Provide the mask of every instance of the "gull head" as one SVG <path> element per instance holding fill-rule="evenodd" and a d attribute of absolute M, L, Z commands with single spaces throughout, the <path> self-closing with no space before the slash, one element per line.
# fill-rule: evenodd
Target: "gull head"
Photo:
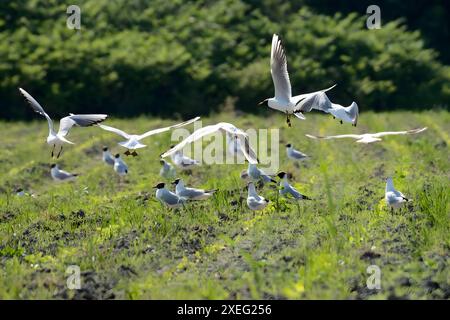
<path fill-rule="evenodd" d="M 165 187 L 165 183 L 163 182 L 161 182 L 159 183 L 152 188 L 160 189 L 163 189 Z"/>
<path fill-rule="evenodd" d="M 18 188 L 14 191 L 17 193 L 19 193 L 23 191 L 23 189 L 22 188 Z"/>
<path fill-rule="evenodd" d="M 290 143 L 286 144 L 287 149 L 288 148 L 291 148 L 293 146 L 291 145 L 293 144 Z"/>
<path fill-rule="evenodd" d="M 51 164 L 51 168 L 56 168 L 58 166 L 55 164 Z"/>
<path fill-rule="evenodd" d="M 117 159 L 120 158 L 120 154 L 116 154 L 114 157 Z"/>
<path fill-rule="evenodd" d="M 161 159 L 159 160 L 161 161 L 159 161 L 161 165 L 164 165 L 166 163 L 165 160 Z"/>
<path fill-rule="evenodd" d="M 108 151 L 108 147 L 107 146 L 103 146 L 102 150 L 105 152 Z"/>
<path fill-rule="evenodd" d="M 280 172 L 276 175 L 281 179 L 285 178 L 287 176 L 286 172 L 280 171 L 282 172 Z"/>
<path fill-rule="evenodd" d="M 180 183 L 180 178 L 178 178 L 171 183 L 173 185 L 178 185 L 179 181 Z"/>

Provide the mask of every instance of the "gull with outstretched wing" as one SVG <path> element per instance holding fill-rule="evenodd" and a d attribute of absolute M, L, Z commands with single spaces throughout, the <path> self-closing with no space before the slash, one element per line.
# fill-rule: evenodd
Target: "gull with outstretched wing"
<path fill-rule="evenodd" d="M 192 134 L 176 145 L 161 155 L 161 157 L 166 157 L 171 155 L 183 149 L 187 145 L 206 136 L 214 133 L 219 131 L 228 134 L 235 139 L 238 139 L 241 150 L 249 163 L 256 164 L 258 163 L 258 159 L 255 151 L 251 148 L 248 135 L 240 129 L 229 123 L 221 122 L 214 125 L 210 125 L 196 130 Z"/>
<path fill-rule="evenodd" d="M 375 142 L 382 141 L 381 137 L 391 135 L 401 135 L 416 134 L 424 131 L 428 128 L 426 127 L 421 128 L 404 131 L 382 132 L 377 133 L 355 134 L 334 135 L 332 136 L 318 136 L 306 134 L 307 137 L 314 139 L 330 139 L 349 138 L 357 139 L 356 143 L 362 143 L 366 144 Z"/>
<path fill-rule="evenodd" d="M 260 105 L 266 102 L 270 108 L 280 111 L 286 114 L 286 121 L 289 126 L 291 126 L 290 117 L 293 113 L 298 118 L 304 120 L 305 118 L 302 113 L 304 111 L 309 112 L 312 107 L 319 109 L 325 109 L 327 105 L 321 105 L 327 102 L 326 101 L 316 96 L 329 90 L 335 87 L 335 85 L 323 90 L 318 91 L 295 96 L 292 96 L 292 92 L 289 74 L 287 68 L 287 58 L 281 40 L 277 34 L 274 34 L 272 38 L 271 57 L 270 62 L 271 74 L 275 91 L 275 96 L 272 98 L 268 98 L 259 103 Z M 306 102 L 308 105 L 303 107 Z"/>
<path fill-rule="evenodd" d="M 61 154 L 64 143 L 73 144 L 74 143 L 66 139 L 70 129 L 74 126 L 86 127 L 94 125 L 104 121 L 108 116 L 104 114 L 74 114 L 70 113 L 69 116 L 65 117 L 60 120 L 60 124 L 58 132 L 55 131 L 52 119 L 49 116 L 38 102 L 27 92 L 23 89 L 19 87 L 19 90 L 26 100 L 30 105 L 34 111 L 45 117 L 47 120 L 49 129 L 49 133 L 47 139 L 47 144 L 53 145 L 51 156 L 53 157 L 56 146 L 61 147 L 57 155 L 57 159 Z"/>
<path fill-rule="evenodd" d="M 150 136 L 168 131 L 172 129 L 179 128 L 190 124 L 200 119 L 200 117 L 196 117 L 187 121 L 174 125 L 162 128 L 154 129 L 140 135 L 133 134 L 129 134 L 122 130 L 112 127 L 104 125 L 98 125 L 103 129 L 107 131 L 112 132 L 128 140 L 117 143 L 123 147 L 127 149 L 127 150 L 124 154 L 128 156 L 129 155 L 137 156 L 138 154 L 135 150 L 137 149 L 146 147 L 146 145 L 141 143 L 140 141 Z M 134 151 L 131 154 L 130 150 Z"/>

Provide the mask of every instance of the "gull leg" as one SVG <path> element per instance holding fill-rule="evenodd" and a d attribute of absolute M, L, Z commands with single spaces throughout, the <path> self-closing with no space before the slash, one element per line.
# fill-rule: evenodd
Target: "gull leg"
<path fill-rule="evenodd" d="M 286 117 L 287 115 L 286 122 L 290 128 L 291 126 L 290 116 L 289 113 L 286 112 Z"/>
<path fill-rule="evenodd" d="M 56 146 L 54 143 L 51 154 L 52 159 L 54 156 L 54 151 L 56 147 Z"/>
<path fill-rule="evenodd" d="M 57 156 L 57 158 L 58 160 L 60 156 L 63 149 L 63 148 L 62 144 L 59 152 Z"/>

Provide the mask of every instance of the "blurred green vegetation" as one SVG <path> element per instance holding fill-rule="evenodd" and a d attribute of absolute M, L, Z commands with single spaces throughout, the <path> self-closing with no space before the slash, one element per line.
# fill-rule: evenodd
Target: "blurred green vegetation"
<path fill-rule="evenodd" d="M 274 94 L 269 68 L 270 47 L 272 34 L 279 33 L 284 40 L 294 93 L 313 91 L 338 83 L 338 87 L 329 93 L 332 100 L 345 105 L 357 100 L 362 111 L 369 109 L 382 110 L 394 108 L 423 109 L 434 107 L 448 108 L 450 104 L 450 66 L 446 65 L 435 50 L 424 46 L 435 44 L 436 40 L 424 39 L 419 31 L 412 31 L 407 23 L 414 20 L 412 10 L 405 12 L 406 22 L 399 20 L 388 21 L 384 18 L 403 16 L 401 11 L 382 10 L 382 29 L 369 31 L 365 25 L 367 16 L 365 10 L 351 13 L 357 7 L 341 4 L 342 12 L 332 13 L 333 7 L 323 1 L 315 2 L 306 0 L 285 2 L 272 0 L 254 1 L 234 0 L 200 1 L 86 0 L 77 2 L 81 9 L 81 30 L 69 30 L 66 25 L 68 3 L 56 0 L 2 1 L 0 10 L 0 118 L 13 119 L 35 117 L 20 96 L 17 87 L 24 87 L 55 117 L 71 112 L 105 112 L 119 116 L 147 114 L 191 116 L 221 109 L 230 101 L 239 109 L 247 111 L 265 110 L 256 106 L 259 101 Z M 432 6 L 436 16 L 435 24 L 445 23 L 445 10 L 436 3 Z M 448 52 L 448 42 L 441 38 L 440 46 L 435 47 L 442 52 Z M 448 26 L 433 29 L 448 33 Z M 437 38 L 441 36 L 438 32 L 428 32 Z M 391 0 L 385 3 L 399 3 Z"/>

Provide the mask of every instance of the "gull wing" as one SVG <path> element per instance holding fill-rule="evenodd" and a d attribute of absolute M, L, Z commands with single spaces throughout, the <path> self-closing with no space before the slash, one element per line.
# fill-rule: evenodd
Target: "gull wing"
<path fill-rule="evenodd" d="M 403 193 L 397 190 L 392 191 L 396 194 L 396 196 L 400 197 L 404 199 L 406 199 L 406 198 Z"/>
<path fill-rule="evenodd" d="M 64 180 L 78 176 L 75 174 L 73 174 L 63 170 L 59 170 L 53 175 L 59 179 Z"/>
<path fill-rule="evenodd" d="M 294 112 L 308 112 L 312 110 L 310 109 L 315 109 L 320 110 L 326 112 L 331 108 L 331 103 L 325 93 L 326 92 L 334 88 L 338 84 L 334 84 L 334 85 L 328 88 L 321 90 L 309 93 L 298 95 L 291 98 L 295 101 L 296 106 L 299 105 Z"/>
<path fill-rule="evenodd" d="M 162 128 L 154 129 L 147 132 L 143 134 L 138 136 L 138 140 L 140 140 L 150 136 L 153 135 L 167 131 L 168 131 L 171 129 L 182 127 L 190 124 L 200 119 L 200 117 L 196 117 L 194 118 L 189 120 L 178 124 Z"/>
<path fill-rule="evenodd" d="M 221 130 L 231 134 L 237 136 L 239 140 L 241 145 L 241 149 L 249 162 L 254 163 L 258 163 L 257 159 L 256 154 L 253 149 L 249 146 L 248 136 L 244 133 L 231 124 L 223 122 L 213 125 L 207 126 L 194 131 L 192 134 L 175 146 L 161 155 L 161 157 L 169 156 L 184 148 L 188 144 L 200 139 L 219 130 Z"/>
<path fill-rule="evenodd" d="M 201 189 L 189 188 L 185 188 L 181 193 L 180 191 L 180 195 L 184 197 L 192 198 L 204 195 L 205 193 L 205 191 Z"/>
<path fill-rule="evenodd" d="M 289 186 L 285 187 L 287 193 L 289 193 L 296 199 L 298 199 L 302 197 L 302 194 L 296 189 L 292 186 L 291 185 L 287 185 Z"/>
<path fill-rule="evenodd" d="M 300 159 L 308 157 L 309 156 L 304 153 L 297 150 L 292 150 L 292 154 L 291 152 L 292 157 L 297 158 L 295 159 Z"/>
<path fill-rule="evenodd" d="M 78 115 L 72 114 L 69 116 L 65 117 L 60 120 L 60 124 L 59 128 L 58 135 L 63 137 L 67 135 L 69 131 L 74 125 L 84 127 L 92 126 L 99 123 L 105 121 L 108 116 L 104 114 L 88 114 Z"/>
<path fill-rule="evenodd" d="M 48 122 L 50 130 L 53 130 L 53 123 L 51 119 L 38 102 L 27 92 L 24 89 L 20 88 L 19 89 L 19 90 L 21 93 L 23 95 L 34 111 L 38 113 L 46 118 Z"/>
<path fill-rule="evenodd" d="M 275 89 L 275 98 L 284 101 L 289 102 L 292 96 L 291 87 L 289 76 L 287 69 L 287 61 L 284 49 L 278 35 L 274 34 L 272 39 L 271 56 L 270 64 L 271 68 L 271 73 Z"/>
<path fill-rule="evenodd" d="M 246 159 L 252 164 L 258 164 L 259 161 L 255 152 L 250 145 L 248 135 L 233 126 L 233 127 L 226 126 L 222 126 L 220 129 L 234 136 L 237 136 L 239 143 L 240 150 L 242 151 Z"/>
<path fill-rule="evenodd" d="M 255 152 L 251 147 L 249 141 L 248 137 L 247 135 L 243 136 L 242 135 L 238 135 L 238 139 L 239 139 L 241 143 L 240 144 L 241 150 L 244 154 L 245 158 L 250 162 L 248 163 L 256 164 L 260 163 Z"/>
<path fill-rule="evenodd" d="M 195 131 L 189 136 L 185 139 L 176 145 L 172 148 L 162 154 L 161 153 L 161 157 L 166 157 L 171 155 L 182 149 L 187 145 L 193 142 L 202 138 L 207 135 L 211 134 L 221 129 L 221 125 L 224 123 L 219 123 L 219 124 L 207 126 L 199 129 Z"/>
<path fill-rule="evenodd" d="M 163 193 L 161 197 L 167 204 L 171 205 L 175 205 L 179 203 L 181 199 L 182 198 L 178 196 L 174 193 L 168 190 L 165 190 L 167 191 Z"/>
<path fill-rule="evenodd" d="M 126 139 L 130 139 L 130 135 L 127 133 L 119 129 L 105 125 L 100 124 L 100 125 L 98 126 L 104 130 L 115 133 L 118 135 L 119 135 Z"/>
<path fill-rule="evenodd" d="M 427 130 L 427 127 L 423 127 L 425 128 L 419 128 L 405 131 L 387 132 L 381 132 L 373 134 L 373 136 L 378 138 L 383 136 L 392 135 L 401 135 L 412 134 L 416 134 L 424 131 Z"/>
<path fill-rule="evenodd" d="M 260 205 L 262 200 L 260 196 L 256 194 L 255 195 L 248 197 L 247 200 L 249 207 L 256 207 Z"/>
<path fill-rule="evenodd" d="M 339 135 L 329 136 L 317 136 L 308 134 L 304 134 L 308 137 L 314 139 L 329 139 L 344 138 L 348 138 L 361 139 L 362 137 L 362 135 L 350 134 Z"/>
<path fill-rule="evenodd" d="M 320 91 L 305 95 L 305 97 L 299 100 L 297 109 L 293 112 L 309 112 L 313 109 L 319 110 L 328 113 L 332 106 L 331 102 L 324 91 Z"/>
<path fill-rule="evenodd" d="M 352 120 L 354 125 L 357 125 L 357 123 L 359 115 L 359 108 L 356 102 L 351 102 L 353 103 L 349 106 L 350 107 L 344 108 L 347 113 Z"/>

